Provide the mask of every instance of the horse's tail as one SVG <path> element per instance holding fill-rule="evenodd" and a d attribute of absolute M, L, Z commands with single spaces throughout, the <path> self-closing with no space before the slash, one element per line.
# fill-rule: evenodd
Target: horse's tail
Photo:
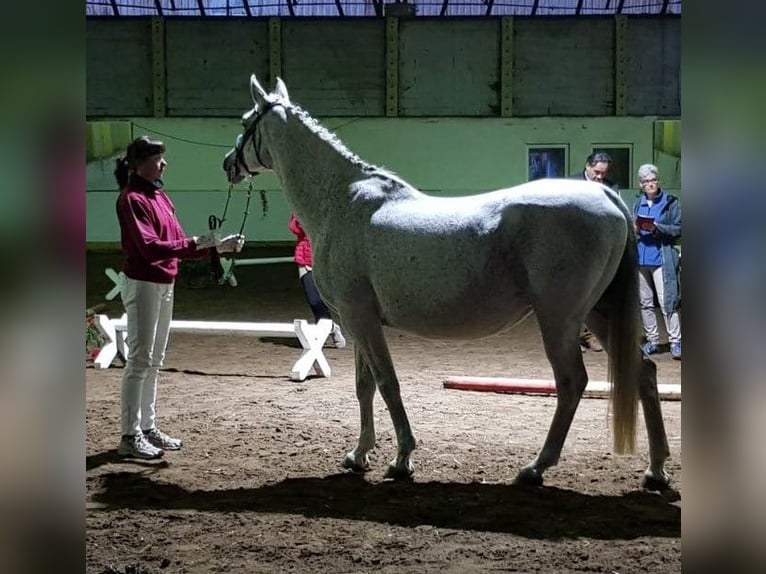
<path fill-rule="evenodd" d="M 617 205 L 625 215 L 627 240 L 616 274 L 604 295 L 608 316 L 608 376 L 612 384 L 613 433 L 614 451 L 618 454 L 631 453 L 635 450 L 638 389 L 641 366 L 640 339 L 640 319 L 637 250 L 637 242 L 630 213 L 620 198 Z"/>

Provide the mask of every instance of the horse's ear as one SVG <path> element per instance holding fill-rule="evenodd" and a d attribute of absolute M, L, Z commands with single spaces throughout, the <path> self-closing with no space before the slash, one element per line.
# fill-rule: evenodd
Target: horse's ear
<path fill-rule="evenodd" d="M 280 77 L 276 77 L 276 81 L 275 92 L 280 98 L 286 102 L 289 102 L 289 97 L 285 83 L 283 81 Z"/>
<path fill-rule="evenodd" d="M 251 93 L 254 103 L 260 106 L 264 104 L 266 97 L 266 91 L 262 87 L 256 78 L 255 74 L 252 74 L 250 80 L 250 85 Z"/>

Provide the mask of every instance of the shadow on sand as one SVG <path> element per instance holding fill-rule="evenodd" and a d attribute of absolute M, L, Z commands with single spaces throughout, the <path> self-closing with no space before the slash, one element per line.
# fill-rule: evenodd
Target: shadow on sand
<path fill-rule="evenodd" d="M 103 474 L 103 489 L 92 498 L 104 510 L 128 508 L 142 510 L 193 510 L 207 512 L 246 512 L 298 514 L 311 518 L 321 517 L 373 521 L 409 527 L 428 525 L 439 528 L 509 533 L 533 539 L 548 539 L 585 537 L 604 540 L 637 538 L 645 536 L 681 538 L 681 510 L 669 497 L 637 491 L 621 495 L 593 495 L 552 487 L 532 487 L 499 484 L 419 482 L 415 481 L 371 483 L 362 475 L 343 473 L 320 478 L 295 478 L 262 487 L 188 491 L 176 485 L 156 482 L 144 474 L 125 472 Z"/>

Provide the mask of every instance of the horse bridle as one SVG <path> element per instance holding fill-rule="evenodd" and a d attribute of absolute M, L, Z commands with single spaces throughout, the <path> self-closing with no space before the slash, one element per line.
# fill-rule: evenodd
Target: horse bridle
<path fill-rule="evenodd" d="M 271 168 L 266 166 L 262 160 L 259 153 L 259 147 L 257 137 L 257 128 L 259 123 L 269 110 L 279 105 L 284 105 L 279 102 L 269 102 L 259 112 L 255 119 L 237 140 L 235 144 L 235 148 L 236 159 L 240 166 L 242 166 L 251 177 L 260 173 L 256 170 L 251 170 L 246 162 L 243 151 L 248 139 L 252 138 L 253 142 L 253 147 L 258 163 L 267 169 Z"/>

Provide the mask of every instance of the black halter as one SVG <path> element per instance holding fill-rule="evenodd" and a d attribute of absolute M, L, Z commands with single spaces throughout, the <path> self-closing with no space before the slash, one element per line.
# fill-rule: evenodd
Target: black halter
<path fill-rule="evenodd" d="M 253 138 L 253 147 L 257 160 L 260 165 L 269 169 L 262 161 L 259 153 L 257 137 L 256 136 L 258 124 L 268 111 L 278 105 L 284 105 L 278 102 L 268 102 L 258 114 L 255 119 L 237 140 L 235 147 L 236 158 L 238 162 L 250 176 L 256 175 L 260 172 L 256 170 L 251 170 L 245 160 L 243 150 L 249 138 Z"/>

